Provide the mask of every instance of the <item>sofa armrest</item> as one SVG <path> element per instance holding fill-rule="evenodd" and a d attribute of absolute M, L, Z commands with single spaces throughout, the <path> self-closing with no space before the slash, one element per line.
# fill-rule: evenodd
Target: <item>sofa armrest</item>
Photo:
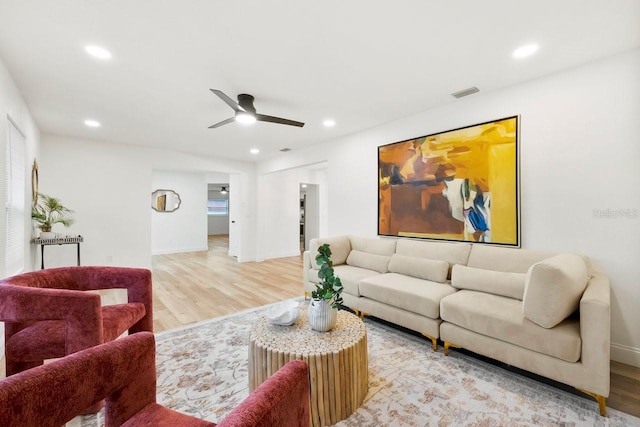
<path fill-rule="evenodd" d="M 609 397 L 610 385 L 610 286 L 609 279 L 601 273 L 595 272 L 589 281 L 580 302 L 580 331 L 582 342 L 581 360 L 596 384 L 595 389 L 589 391 L 605 397 Z"/>
<path fill-rule="evenodd" d="M 312 266 L 310 252 L 311 251 L 307 250 L 303 252 L 303 268 L 306 270 L 308 270 L 312 268 Z"/>
<path fill-rule="evenodd" d="M 308 273 L 311 268 L 312 268 L 310 256 L 310 252 L 308 250 L 303 252 L 303 284 L 305 284 L 309 283 L 309 277 Z"/>

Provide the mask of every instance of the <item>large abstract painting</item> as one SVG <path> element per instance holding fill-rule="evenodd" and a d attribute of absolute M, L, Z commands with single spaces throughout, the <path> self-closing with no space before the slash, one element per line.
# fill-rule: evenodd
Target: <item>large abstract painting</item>
<path fill-rule="evenodd" d="M 518 143 L 518 116 L 514 116 L 378 147 L 379 188 L 378 235 L 411 237 L 485 243 L 512 246 L 519 246 Z"/>

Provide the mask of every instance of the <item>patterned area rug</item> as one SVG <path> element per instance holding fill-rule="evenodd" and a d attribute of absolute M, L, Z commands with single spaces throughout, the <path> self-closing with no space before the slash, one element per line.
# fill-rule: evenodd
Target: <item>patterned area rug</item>
<path fill-rule="evenodd" d="M 370 319 L 365 319 L 368 335 L 369 359 L 369 392 L 362 407 L 337 426 L 609 426 L 640 426 L 640 419 L 607 407 L 607 417 L 599 417 L 596 402 L 510 372 L 453 350 L 445 357 L 440 346 L 437 353 L 433 352 L 429 341 Z M 251 325 L 269 306 L 226 317 L 213 319 L 180 329 L 157 334 L 158 402 L 173 409 L 215 422 L 219 421 L 248 395 L 247 352 Z M 102 415 L 82 417 L 81 426 L 86 427 L 103 426 Z"/>

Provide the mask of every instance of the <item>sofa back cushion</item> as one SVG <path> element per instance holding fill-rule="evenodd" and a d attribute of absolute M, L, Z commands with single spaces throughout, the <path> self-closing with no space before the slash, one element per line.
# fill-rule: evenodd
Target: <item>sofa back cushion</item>
<path fill-rule="evenodd" d="M 449 268 L 449 263 L 441 260 L 434 260 L 410 256 L 396 254 L 392 254 L 388 267 L 389 272 L 396 273 L 417 278 L 443 283 L 446 281 Z"/>
<path fill-rule="evenodd" d="M 388 270 L 388 265 L 390 260 L 389 256 L 375 254 L 356 250 L 352 250 L 349 255 L 346 262 L 348 265 L 374 271 L 381 273 L 386 273 Z"/>
<path fill-rule="evenodd" d="M 405 239 L 400 239 L 397 243 L 396 252 L 397 254 L 434 260 L 446 261 L 449 265 L 448 278 L 451 274 L 451 266 L 458 264 L 466 265 L 472 245 L 468 243 L 437 242 Z"/>
<path fill-rule="evenodd" d="M 526 273 L 514 273 L 480 269 L 461 265 L 454 265 L 452 271 L 451 283 L 454 288 L 471 290 L 484 292 L 516 299 L 523 300 L 526 277 Z"/>
<path fill-rule="evenodd" d="M 378 255 L 390 256 L 396 251 L 396 240 L 388 239 L 368 238 L 356 236 L 349 236 L 351 247 L 350 249 Z"/>
<path fill-rule="evenodd" d="M 533 264 L 556 255 L 555 253 L 512 248 L 498 247 L 479 244 L 475 244 L 471 249 L 467 265 L 468 267 L 505 272 L 526 273 Z"/>
<path fill-rule="evenodd" d="M 331 258 L 333 265 L 345 264 L 351 250 L 350 239 L 346 236 L 335 236 L 333 237 L 315 239 L 311 239 L 309 245 L 309 249 L 312 267 L 317 270 L 320 268 L 315 259 L 317 255 L 318 248 L 326 243 L 330 245 L 331 254 Z"/>
<path fill-rule="evenodd" d="M 545 328 L 551 328 L 555 326 L 578 309 L 580 300 L 585 289 L 589 278 L 588 268 L 582 256 L 572 254 L 560 254 L 537 263 L 532 266 L 528 271 L 526 279 L 523 303 L 523 315 L 533 322 Z"/>

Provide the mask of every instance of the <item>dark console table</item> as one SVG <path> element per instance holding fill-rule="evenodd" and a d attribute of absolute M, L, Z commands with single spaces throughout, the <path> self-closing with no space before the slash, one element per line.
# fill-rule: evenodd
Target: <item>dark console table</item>
<path fill-rule="evenodd" d="M 76 237 L 67 237 L 61 238 L 43 239 L 37 238 L 33 240 L 33 244 L 34 243 L 41 246 L 41 269 L 44 269 L 44 250 L 45 246 L 50 245 L 54 245 L 77 244 L 77 265 L 80 266 L 80 243 L 84 241 L 82 236 L 78 236 Z"/>

